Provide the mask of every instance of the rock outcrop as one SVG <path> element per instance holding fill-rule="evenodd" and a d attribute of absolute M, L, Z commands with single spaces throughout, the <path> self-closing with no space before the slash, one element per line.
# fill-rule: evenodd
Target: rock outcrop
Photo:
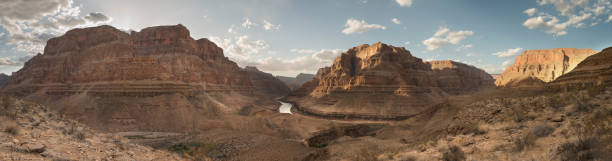
<path fill-rule="evenodd" d="M 585 59 L 576 66 L 572 71 L 568 73 L 563 75 L 547 85 L 551 88 L 558 88 L 567 90 L 570 89 L 581 89 L 593 87 L 607 87 L 612 86 L 612 47 L 609 47 L 596 54 L 592 55 Z"/>
<path fill-rule="evenodd" d="M 235 112 L 253 100 L 249 97 L 254 91 L 248 74 L 223 55 L 223 50 L 207 39 L 194 40 L 187 29 L 181 24 L 173 26 L 159 26 L 146 28 L 138 32 L 126 33 L 108 25 L 70 30 L 63 35 L 49 40 L 42 54 L 38 54 L 25 63 L 24 67 L 12 75 L 4 90 L 26 99 L 46 104 L 72 118 L 81 121 L 97 129 L 117 131 L 132 130 L 163 131 L 181 131 L 195 127 L 198 119 L 207 119 L 225 112 Z"/>
<path fill-rule="evenodd" d="M 517 87 L 536 86 L 540 86 L 543 84 L 537 82 L 551 82 L 562 75 L 571 71 L 584 59 L 596 53 L 597 52 L 590 49 L 560 48 L 553 49 L 531 50 L 526 51 L 516 58 L 515 63 L 507 68 L 495 83 L 497 86 L 506 87 Z"/>
<path fill-rule="evenodd" d="M 380 43 L 370 45 L 366 44 L 350 49 L 338 57 L 331 67 L 320 68 L 313 80 L 306 83 L 292 94 L 288 101 L 296 103 L 297 108 L 305 112 L 320 115 L 345 115 L 357 118 L 371 118 L 392 119 L 398 117 L 404 117 L 416 114 L 432 106 L 450 94 L 469 92 L 493 85 L 493 79 L 489 74 L 477 68 L 460 63 L 449 61 L 440 61 L 424 62 L 420 59 L 412 56 L 409 51 L 401 47 L 395 47 Z"/>
<path fill-rule="evenodd" d="M 7 75 L 3 73 L 0 73 L 0 87 L 4 86 L 8 81 L 10 77 L 10 76 Z"/>
<path fill-rule="evenodd" d="M 311 74 L 300 73 L 295 77 L 275 76 L 280 80 L 284 82 L 291 90 L 294 90 L 298 88 L 303 84 L 313 79 L 315 75 Z"/>
<path fill-rule="evenodd" d="M 283 82 L 272 75 L 273 74 L 263 72 L 259 70 L 255 67 L 247 66 L 245 68 L 254 87 L 257 92 L 264 95 L 265 96 L 272 99 L 282 97 L 287 95 L 290 91 L 289 87 L 283 83 Z"/>

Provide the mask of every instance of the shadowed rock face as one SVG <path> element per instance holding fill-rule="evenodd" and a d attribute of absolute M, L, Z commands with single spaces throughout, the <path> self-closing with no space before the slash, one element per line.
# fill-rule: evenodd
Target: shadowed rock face
<path fill-rule="evenodd" d="M 245 69 L 247 72 L 252 83 L 257 91 L 265 96 L 273 99 L 285 96 L 290 92 L 290 89 L 281 81 L 272 75 L 273 74 L 263 72 L 254 67 L 247 66 Z"/>
<path fill-rule="evenodd" d="M 484 87 L 490 87 L 494 84 L 492 77 L 482 70 L 461 63 L 449 61 L 440 61 L 424 62 L 420 59 L 412 56 L 405 48 L 395 47 L 380 43 L 369 45 L 363 45 L 353 48 L 342 54 L 336 59 L 331 67 L 321 68 L 313 80 L 302 85 L 288 100 L 297 103 L 298 107 L 309 113 L 328 114 L 334 115 L 339 114 L 361 114 L 370 116 L 377 115 L 385 118 L 400 117 L 415 114 L 426 109 L 445 97 L 449 94 L 462 93 L 476 91 Z"/>
<path fill-rule="evenodd" d="M 605 49 L 598 53 L 588 57 L 581 62 L 570 72 L 561 76 L 549 84 L 551 88 L 574 89 L 581 89 L 590 87 L 603 86 L 612 86 L 612 47 L 608 47 L 610 48 Z"/>
<path fill-rule="evenodd" d="M 26 63 L 22 69 L 14 73 L 4 90 L 27 99 L 51 105 L 64 114 L 89 124 L 95 128 L 109 128 L 104 130 L 120 131 L 131 130 L 153 130 L 180 131 L 194 127 L 199 119 L 207 119 L 225 112 L 233 112 L 251 101 L 249 97 L 253 92 L 253 87 L 246 71 L 241 70 L 238 66 L 223 55 L 223 50 L 207 39 L 194 40 L 187 29 L 180 24 L 173 26 L 159 26 L 147 28 L 128 34 L 110 26 L 102 26 L 70 30 L 63 35 L 49 40 L 43 54 L 38 54 Z"/>
<path fill-rule="evenodd" d="M 535 80 L 539 80 L 542 82 L 550 82 L 574 69 L 580 62 L 589 56 L 594 54 L 597 52 L 590 49 L 560 48 L 556 48 L 554 49 L 530 50 L 525 51 L 524 53 L 517 57 L 514 64 L 506 69 L 500 77 L 495 83 L 497 86 L 510 87 L 531 86 Z M 520 82 L 533 82 L 525 84 Z"/>

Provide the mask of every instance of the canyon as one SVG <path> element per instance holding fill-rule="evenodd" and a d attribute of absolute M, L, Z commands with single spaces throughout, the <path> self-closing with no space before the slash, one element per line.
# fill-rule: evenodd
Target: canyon
<path fill-rule="evenodd" d="M 612 83 L 612 47 L 598 53 L 590 49 L 558 48 L 525 51 L 502 75 L 490 74 L 474 66 L 450 60 L 423 61 L 405 48 L 380 43 L 358 45 L 343 52 L 328 66 L 318 69 L 315 75 L 301 73 L 294 77 L 275 76 L 252 66 L 240 67 L 224 55 L 224 50 L 206 38 L 194 40 L 187 28 L 180 25 L 156 26 L 128 33 L 107 25 L 70 30 L 63 35 L 49 40 L 44 50 L 25 63 L 23 68 L 8 77 L 0 76 L 0 81 L 5 81 L 0 94 L 0 134 L 4 142 L 0 146 L 0 158 L 81 159 L 79 154 L 86 154 L 86 159 L 155 160 L 432 160 L 475 160 L 567 160 L 578 154 L 601 159 L 612 153 L 610 132 Z"/>

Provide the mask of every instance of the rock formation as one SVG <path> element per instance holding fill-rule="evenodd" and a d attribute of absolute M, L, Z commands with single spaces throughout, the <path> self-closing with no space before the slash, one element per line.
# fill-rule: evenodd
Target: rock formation
<path fill-rule="evenodd" d="M 0 87 L 4 86 L 8 81 L 10 77 L 10 76 L 7 75 L 3 73 L 0 73 Z"/>
<path fill-rule="evenodd" d="M 451 94 L 475 91 L 485 87 L 493 85 L 493 79 L 489 74 L 477 68 L 460 63 L 449 61 L 440 61 L 424 62 L 420 59 L 412 56 L 409 51 L 401 47 L 395 47 L 380 43 L 370 45 L 363 45 L 350 49 L 338 57 L 334 62 L 332 66 L 319 69 L 314 79 L 293 92 L 293 96 L 287 100 L 296 103 L 298 109 L 308 113 L 320 115 L 346 115 L 346 117 L 391 119 L 399 117 L 406 117 L 421 112 L 447 96 Z"/>
<path fill-rule="evenodd" d="M 556 48 L 554 49 L 530 50 L 526 51 L 516 58 L 515 63 L 504 71 L 500 78 L 496 80 L 495 85 L 503 87 L 539 86 L 543 85 L 542 83 L 550 82 L 574 69 L 580 62 L 589 56 L 594 54 L 597 52 L 590 49 L 560 48 Z"/>
<path fill-rule="evenodd" d="M 298 88 L 303 84 L 313 79 L 315 75 L 311 74 L 300 73 L 295 77 L 276 76 L 279 80 L 283 81 L 291 90 L 294 90 Z"/>
<path fill-rule="evenodd" d="M 88 124 L 94 128 L 113 131 L 136 130 L 154 131 L 158 130 L 173 131 L 181 131 L 195 128 L 198 119 L 208 119 L 225 112 L 235 112 L 253 100 L 249 97 L 254 91 L 246 71 L 241 70 L 236 64 L 223 55 L 223 50 L 207 39 L 194 40 L 187 29 L 181 24 L 173 26 L 159 26 L 146 28 L 138 32 L 126 33 L 108 25 L 70 30 L 62 36 L 50 39 L 47 43 L 43 54 L 39 54 L 27 61 L 22 69 L 14 73 L 4 90 L 24 98 L 49 105 L 63 114 Z"/>
<path fill-rule="evenodd" d="M 549 84 L 549 87 L 555 88 L 568 89 L 580 89 L 592 87 L 602 86 L 607 87 L 612 86 L 612 47 L 608 47 L 610 48 L 605 49 L 600 52 L 589 57 L 585 59 L 581 62 L 570 72 L 561 76 Z"/>
<path fill-rule="evenodd" d="M 259 70 L 255 67 L 248 66 L 244 68 L 246 70 L 253 85 L 256 91 L 270 98 L 277 98 L 285 96 L 290 92 L 290 89 L 280 80 L 275 77 L 271 74 L 263 72 Z"/>

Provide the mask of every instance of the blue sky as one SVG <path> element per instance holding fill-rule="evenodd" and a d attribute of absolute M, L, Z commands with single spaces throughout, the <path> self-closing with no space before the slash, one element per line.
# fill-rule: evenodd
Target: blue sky
<path fill-rule="evenodd" d="M 60 35 L 70 28 L 109 24 L 124 30 L 138 30 L 149 26 L 182 24 L 189 28 L 193 38 L 209 38 L 223 48 L 226 56 L 243 66 L 252 65 L 276 75 L 293 76 L 301 72 L 314 73 L 318 68 L 329 65 L 338 54 L 354 46 L 379 42 L 406 47 L 414 56 L 427 60 L 451 59 L 473 65 L 492 73 L 501 73 L 522 51 L 530 49 L 544 49 L 560 47 L 602 49 L 612 45 L 612 5 L 609 0 L 425 0 L 251 0 L 214 1 L 210 0 L 197 1 L 107 0 L 93 1 L 73 0 L 48 0 L 44 3 L 57 2 L 58 9 L 35 9 L 34 16 L 20 16 L 19 11 L 0 11 L 0 36 L 0 72 L 9 73 L 20 69 L 24 60 L 36 52 L 41 52 L 44 42 L 48 37 Z M 0 3 L 0 8 L 17 4 L 21 6 L 32 5 L 45 6 L 19 0 L 12 0 Z M 11 23 L 25 26 L 18 29 L 11 28 Z"/>

